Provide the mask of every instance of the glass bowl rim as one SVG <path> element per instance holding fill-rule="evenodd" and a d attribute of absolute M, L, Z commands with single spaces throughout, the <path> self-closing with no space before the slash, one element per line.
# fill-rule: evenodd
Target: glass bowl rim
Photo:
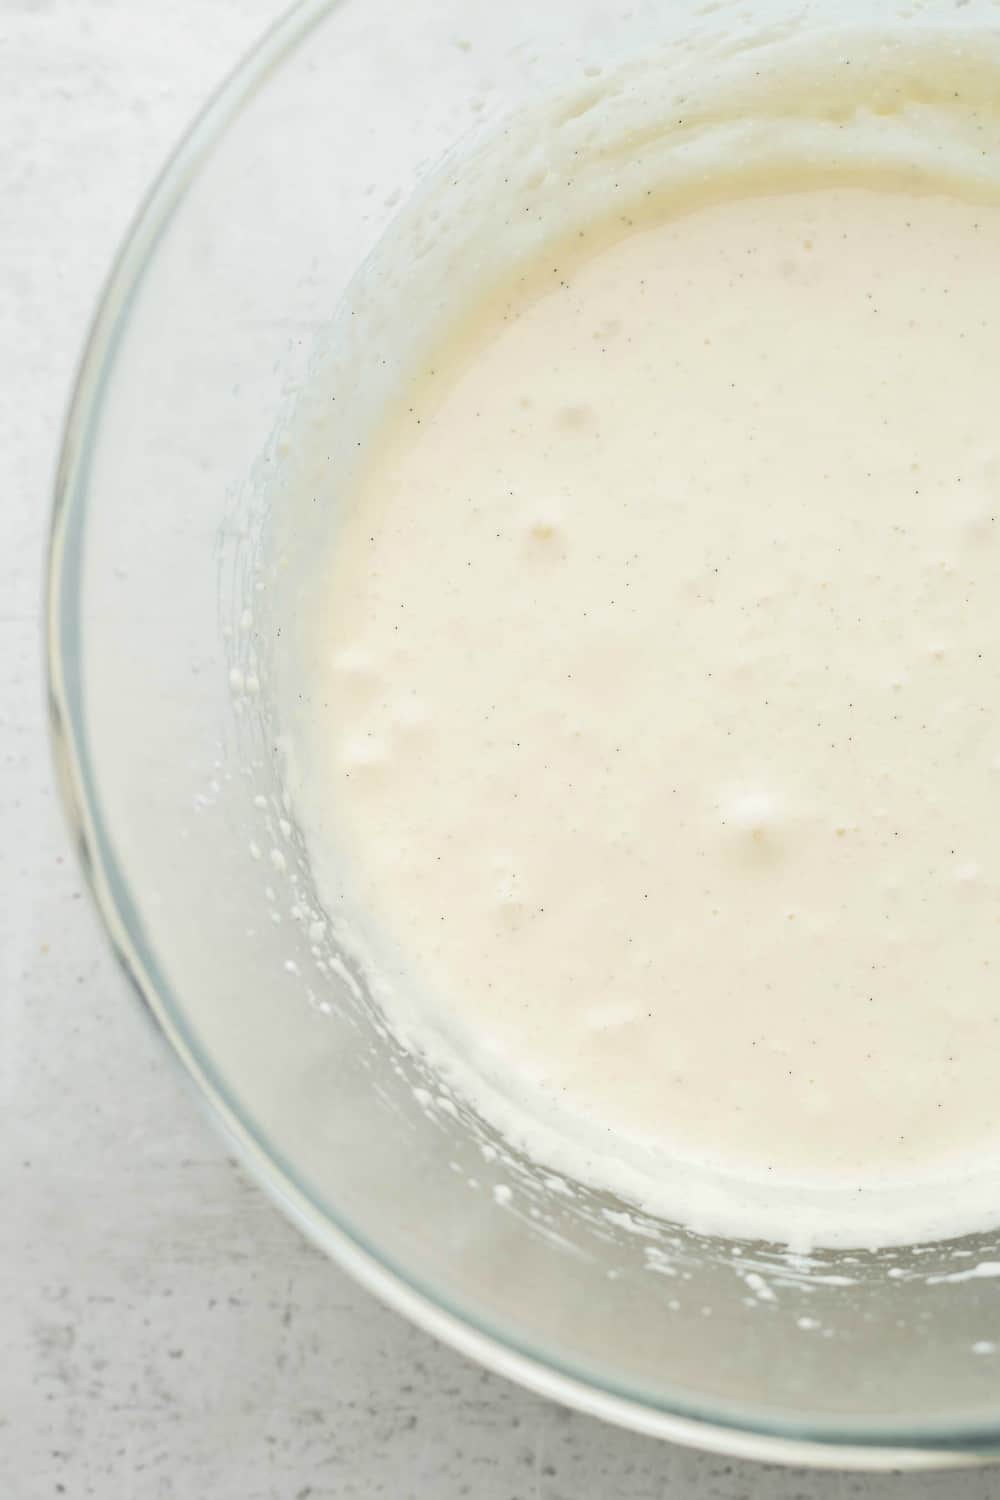
<path fill-rule="evenodd" d="M 693 1412 L 682 1402 L 661 1404 L 600 1384 L 450 1308 L 367 1245 L 360 1233 L 315 1200 L 238 1106 L 187 1033 L 183 1005 L 149 959 L 132 893 L 118 872 L 111 835 L 102 818 L 97 782 L 89 762 L 77 640 L 80 605 L 79 538 L 86 522 L 90 457 L 101 422 L 104 398 L 133 299 L 163 233 L 183 203 L 189 184 L 258 91 L 325 18 L 356 0 L 296 0 L 216 88 L 179 141 L 138 208 L 108 274 L 90 324 L 65 418 L 52 496 L 45 580 L 45 658 L 50 741 L 62 805 L 89 889 L 116 956 L 146 1014 L 213 1121 L 252 1178 L 314 1244 L 387 1305 L 462 1354 L 538 1394 L 640 1434 L 668 1439 L 725 1456 L 840 1469 L 934 1468 L 987 1462 L 1000 1451 L 1000 1412 L 993 1427 L 950 1425 L 941 1429 L 860 1431 L 848 1423 L 815 1429 L 710 1409 Z"/>

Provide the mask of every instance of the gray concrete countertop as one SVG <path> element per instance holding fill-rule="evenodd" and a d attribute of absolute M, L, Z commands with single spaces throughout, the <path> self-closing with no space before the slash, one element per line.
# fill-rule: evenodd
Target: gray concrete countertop
<path fill-rule="evenodd" d="M 1000 1495 L 998 1470 L 904 1477 L 821 1474 L 715 1459 L 621 1432 L 555 1407 L 481 1371 L 381 1307 L 305 1243 L 234 1167 L 125 989 L 88 903 L 54 797 L 44 728 L 39 625 L 42 552 L 56 442 L 76 359 L 98 288 L 140 193 L 207 91 L 281 9 L 280 0 L 0 0 L 0 962 L 3 1209 L 0 1213 L 0 1495 L 9 1500 L 59 1496 L 133 1500 L 344 1500 L 350 1497 L 498 1500 L 823 1500 L 981 1500 Z"/>

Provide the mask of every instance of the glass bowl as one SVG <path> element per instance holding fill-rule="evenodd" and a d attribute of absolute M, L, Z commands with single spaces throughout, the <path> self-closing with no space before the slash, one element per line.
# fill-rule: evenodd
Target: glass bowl
<path fill-rule="evenodd" d="M 281 792 L 280 740 L 267 708 L 268 588 L 258 566 L 262 519 L 255 501 L 282 455 L 279 418 L 309 378 L 315 340 L 393 215 L 441 155 L 551 87 L 625 55 L 702 30 L 724 46 L 767 46 L 785 20 L 816 29 L 846 15 L 848 4 L 644 3 L 427 0 L 405 7 L 392 0 L 306 0 L 271 31 L 210 102 L 147 197 L 116 263 L 95 318 L 67 423 L 52 517 L 48 607 L 49 690 L 56 761 L 77 847 L 112 941 L 134 988 L 249 1171 L 313 1240 L 378 1295 L 455 1347 L 543 1394 L 633 1429 L 740 1455 L 861 1466 L 966 1462 L 1000 1448 L 1000 1302 L 988 1274 L 966 1274 L 1000 1261 L 996 1236 L 892 1251 L 789 1258 L 778 1246 L 703 1238 L 561 1179 L 526 1160 L 500 1166 L 485 1124 L 440 1091 L 383 1027 L 361 983 L 314 919 L 306 851 Z M 974 2 L 936 10 L 973 34 L 991 8 Z M 927 24 L 936 8 L 882 5 L 880 15 L 901 25 Z"/>

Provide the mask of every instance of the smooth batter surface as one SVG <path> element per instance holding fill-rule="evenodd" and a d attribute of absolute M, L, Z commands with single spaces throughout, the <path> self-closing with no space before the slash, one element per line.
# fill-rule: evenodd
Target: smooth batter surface
<path fill-rule="evenodd" d="M 658 1160 L 793 1191 L 796 1185 L 873 1204 L 858 1240 L 917 1236 L 961 1181 L 1000 1162 L 1000 426 L 998 415 L 1000 208 L 939 193 L 836 186 L 736 196 L 627 232 L 595 252 L 558 246 L 502 294 L 474 306 L 385 420 L 331 549 L 318 612 L 302 800 L 314 845 L 341 853 L 325 894 L 366 914 L 388 974 L 418 994 L 475 1093 L 480 1078 L 561 1137 L 582 1175 L 601 1178 L 600 1160 L 645 1160 L 655 1205 Z M 879 1206 L 881 1189 L 900 1194 L 894 1225 Z"/>

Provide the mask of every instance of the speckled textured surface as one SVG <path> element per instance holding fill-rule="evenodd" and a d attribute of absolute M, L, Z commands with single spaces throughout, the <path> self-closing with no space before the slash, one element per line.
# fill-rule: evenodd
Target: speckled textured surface
<path fill-rule="evenodd" d="M 480 1371 L 385 1310 L 307 1246 L 233 1166 L 126 992 L 89 908 L 55 802 L 44 734 L 39 625 L 43 535 L 59 425 L 86 322 L 111 255 L 150 176 L 208 89 L 282 7 L 269 0 L 4 0 L 0 6 L 0 647 L 0 996 L 3 1006 L 0 1255 L 0 1494 L 13 1500 L 50 1496 L 175 1500 L 336 1500 L 379 1495 L 447 1500 L 654 1500 L 842 1500 L 983 1500 L 1000 1495 L 1000 1470 L 904 1477 L 821 1474 L 724 1461 L 633 1436 L 560 1410 Z"/>

